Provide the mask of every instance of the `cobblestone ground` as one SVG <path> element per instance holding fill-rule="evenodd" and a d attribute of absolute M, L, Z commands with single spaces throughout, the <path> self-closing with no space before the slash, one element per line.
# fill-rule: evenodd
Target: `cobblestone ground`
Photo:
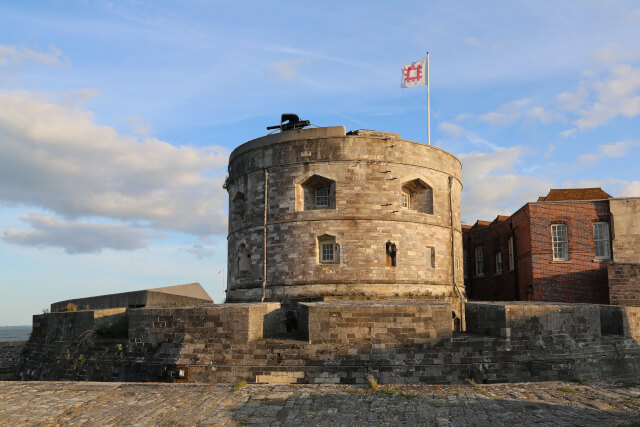
<path fill-rule="evenodd" d="M 234 391 L 232 385 L 50 382 L 0 382 L 0 425 L 162 425 L 221 425 L 225 426 L 252 425 L 312 426 L 401 425 L 464 426 L 510 425 L 597 425 L 601 426 L 634 425 L 640 422 L 640 387 L 632 383 L 616 383 L 605 381 L 591 381 L 578 383 L 562 383 L 558 382 L 451 386 L 381 386 L 373 393 L 359 387 L 335 385 L 249 385 Z"/>

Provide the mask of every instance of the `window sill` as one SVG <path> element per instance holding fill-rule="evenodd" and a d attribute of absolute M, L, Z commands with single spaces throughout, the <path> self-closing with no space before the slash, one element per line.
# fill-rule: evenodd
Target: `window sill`
<path fill-rule="evenodd" d="M 501 272 L 499 273 L 495 273 L 494 276 L 501 276 L 504 274 Z"/>
<path fill-rule="evenodd" d="M 596 258 L 591 261 L 593 262 L 601 263 L 604 262 L 612 262 L 612 259 L 610 258 Z"/>
<path fill-rule="evenodd" d="M 486 276 L 483 274 L 477 274 L 476 273 L 475 278 L 483 278 Z"/>
<path fill-rule="evenodd" d="M 568 264 L 572 262 L 569 260 L 552 260 L 552 261 L 548 263 L 553 264 Z"/>

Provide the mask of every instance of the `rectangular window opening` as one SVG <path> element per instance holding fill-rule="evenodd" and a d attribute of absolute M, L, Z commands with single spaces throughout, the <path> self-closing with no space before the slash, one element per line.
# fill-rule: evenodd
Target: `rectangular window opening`
<path fill-rule="evenodd" d="M 476 247 L 475 252 L 476 272 L 476 276 L 483 276 L 484 274 L 484 266 L 483 255 L 483 251 L 482 247 Z"/>
<path fill-rule="evenodd" d="M 610 259 L 610 246 L 609 227 L 608 223 L 603 222 L 593 223 L 594 244 L 595 250 L 595 255 L 596 259 Z"/>
<path fill-rule="evenodd" d="M 501 252 L 497 252 L 495 255 L 496 263 L 496 274 L 502 274 L 503 269 L 502 268 L 502 254 Z"/>
<path fill-rule="evenodd" d="M 329 189 L 326 187 L 320 187 L 316 188 L 316 206 L 325 206 L 325 207 L 329 205 Z"/>
<path fill-rule="evenodd" d="M 510 237 L 508 241 L 508 249 L 509 263 L 509 267 L 510 271 L 514 271 L 515 264 L 514 259 L 513 237 Z"/>
<path fill-rule="evenodd" d="M 335 258 L 334 257 L 335 252 L 334 251 L 334 244 L 330 243 L 323 243 L 322 246 L 322 261 L 325 262 L 333 262 Z"/>
<path fill-rule="evenodd" d="M 551 227 L 552 238 L 553 252 L 553 261 L 565 261 L 569 259 L 568 252 L 568 243 L 567 226 L 564 224 L 553 224 Z"/>

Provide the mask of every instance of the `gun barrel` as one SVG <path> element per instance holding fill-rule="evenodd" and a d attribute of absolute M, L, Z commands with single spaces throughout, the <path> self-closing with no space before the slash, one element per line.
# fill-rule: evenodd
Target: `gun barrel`
<path fill-rule="evenodd" d="M 280 129 L 281 127 L 281 125 L 276 125 L 274 126 L 269 126 L 266 128 L 267 130 Z"/>

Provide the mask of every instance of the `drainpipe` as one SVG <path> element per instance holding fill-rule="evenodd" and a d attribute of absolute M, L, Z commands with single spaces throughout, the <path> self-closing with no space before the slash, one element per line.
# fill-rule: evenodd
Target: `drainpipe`
<path fill-rule="evenodd" d="M 264 172 L 264 212 L 263 235 L 263 274 L 262 291 L 262 295 L 261 302 L 264 302 L 266 295 L 267 273 L 267 225 L 268 203 L 268 182 L 269 172 L 265 167 Z"/>
<path fill-rule="evenodd" d="M 460 302 L 460 325 L 461 331 L 466 330 L 465 316 L 464 305 L 464 299 L 458 284 L 457 281 L 455 261 L 454 233 L 453 214 L 452 187 L 452 178 L 450 175 L 448 178 L 449 204 L 450 206 L 450 217 L 451 239 L 452 273 L 453 271 L 453 282 L 456 290 L 459 296 Z"/>

